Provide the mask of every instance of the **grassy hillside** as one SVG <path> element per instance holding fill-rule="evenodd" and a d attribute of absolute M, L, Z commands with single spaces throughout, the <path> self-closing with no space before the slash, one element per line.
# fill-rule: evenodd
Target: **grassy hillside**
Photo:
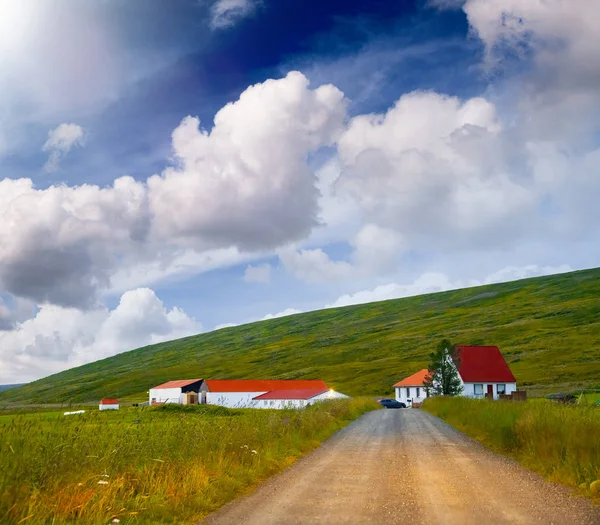
<path fill-rule="evenodd" d="M 45 378 L 0 394 L 0 402 L 41 403 L 96 400 L 104 396 L 145 400 L 148 388 L 167 380 L 181 378 L 321 378 L 340 391 L 353 395 L 390 393 L 392 384 L 426 365 L 428 355 L 443 336 L 461 344 L 494 344 L 500 347 L 520 384 L 537 393 L 583 387 L 600 388 L 600 268 L 566 274 L 308 313 L 235 327 L 138 349 Z"/>

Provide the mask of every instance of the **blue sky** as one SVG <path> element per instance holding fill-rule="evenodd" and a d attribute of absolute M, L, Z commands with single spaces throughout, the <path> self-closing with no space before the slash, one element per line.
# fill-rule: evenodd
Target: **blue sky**
<path fill-rule="evenodd" d="M 256 0 L 91 1 L 37 0 L 26 5 L 0 0 L 0 66 L 6 74 L 0 82 L 0 242 L 0 383 L 26 381 L 145 344 L 269 316 L 596 266 L 598 259 L 598 212 L 593 196 L 599 188 L 597 165 L 600 62 L 593 51 L 599 42 L 592 22 L 600 16 L 597 8 L 579 0 L 564 18 L 562 0 L 547 6 L 531 0 L 328 1 Z"/>

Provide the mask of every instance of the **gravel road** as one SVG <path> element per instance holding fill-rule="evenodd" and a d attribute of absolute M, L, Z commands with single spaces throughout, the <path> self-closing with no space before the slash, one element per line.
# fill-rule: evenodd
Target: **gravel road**
<path fill-rule="evenodd" d="M 252 494 L 232 502 L 202 522 L 206 525 L 247 525 L 428 524 L 460 525 L 525 524 L 581 525 L 600 524 L 600 508 L 582 498 L 575 496 L 566 488 L 549 483 L 510 460 L 489 451 L 437 418 L 417 409 L 394 410 L 382 409 L 363 416 L 290 468 L 259 486 Z"/>

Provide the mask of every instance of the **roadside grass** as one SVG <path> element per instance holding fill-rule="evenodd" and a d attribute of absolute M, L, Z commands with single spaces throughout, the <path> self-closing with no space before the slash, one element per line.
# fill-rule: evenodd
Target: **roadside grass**
<path fill-rule="evenodd" d="M 572 406 L 539 399 L 520 402 L 477 400 L 460 397 L 435 397 L 426 400 L 422 409 L 441 418 L 459 430 L 498 452 L 513 457 L 526 467 L 537 472 L 552 481 L 576 487 L 586 495 L 591 496 L 589 488 L 591 482 L 600 479 L 600 409 L 589 406 Z"/>
<path fill-rule="evenodd" d="M 122 402 L 147 401 L 149 388 L 171 379 L 202 378 L 258 379 L 322 379 L 332 388 L 350 395 L 368 395 L 391 391 L 393 383 L 427 366 L 430 352 L 445 337 L 457 343 L 498 345 L 522 388 L 529 389 L 529 395 L 600 388 L 600 268 L 570 273 L 340 308 L 333 308 L 228 328 L 134 350 L 76 368 L 0 393 L 0 407 L 21 403 L 97 402 L 103 397 L 117 397 Z"/>
<path fill-rule="evenodd" d="M 123 524 L 192 523 L 237 496 L 249 490 L 260 481 L 290 465 L 301 455 L 313 449 L 335 432 L 364 413 L 380 407 L 372 400 L 365 397 L 320 403 L 301 410 L 231 410 L 220 407 L 131 408 L 118 411 L 92 411 L 85 414 L 52 418 L 50 413 L 6 416 L 0 424 L 0 523 L 8 525 L 17 524 L 70 523 L 107 524 L 116 518 Z"/>

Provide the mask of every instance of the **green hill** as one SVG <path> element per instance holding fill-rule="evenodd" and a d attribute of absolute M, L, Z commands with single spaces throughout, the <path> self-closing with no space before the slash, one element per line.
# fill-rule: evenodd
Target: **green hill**
<path fill-rule="evenodd" d="M 444 336 L 459 344 L 498 344 L 520 384 L 534 393 L 581 388 L 600 388 L 600 268 L 564 274 L 335 309 L 323 310 L 229 328 L 135 350 L 70 370 L 0 393 L 0 402 L 41 403 L 94 401 L 104 396 L 144 400 L 149 388 L 166 380 L 182 378 L 321 378 L 338 390 L 352 395 L 390 393 L 392 384 L 426 365 L 428 354 Z"/>

